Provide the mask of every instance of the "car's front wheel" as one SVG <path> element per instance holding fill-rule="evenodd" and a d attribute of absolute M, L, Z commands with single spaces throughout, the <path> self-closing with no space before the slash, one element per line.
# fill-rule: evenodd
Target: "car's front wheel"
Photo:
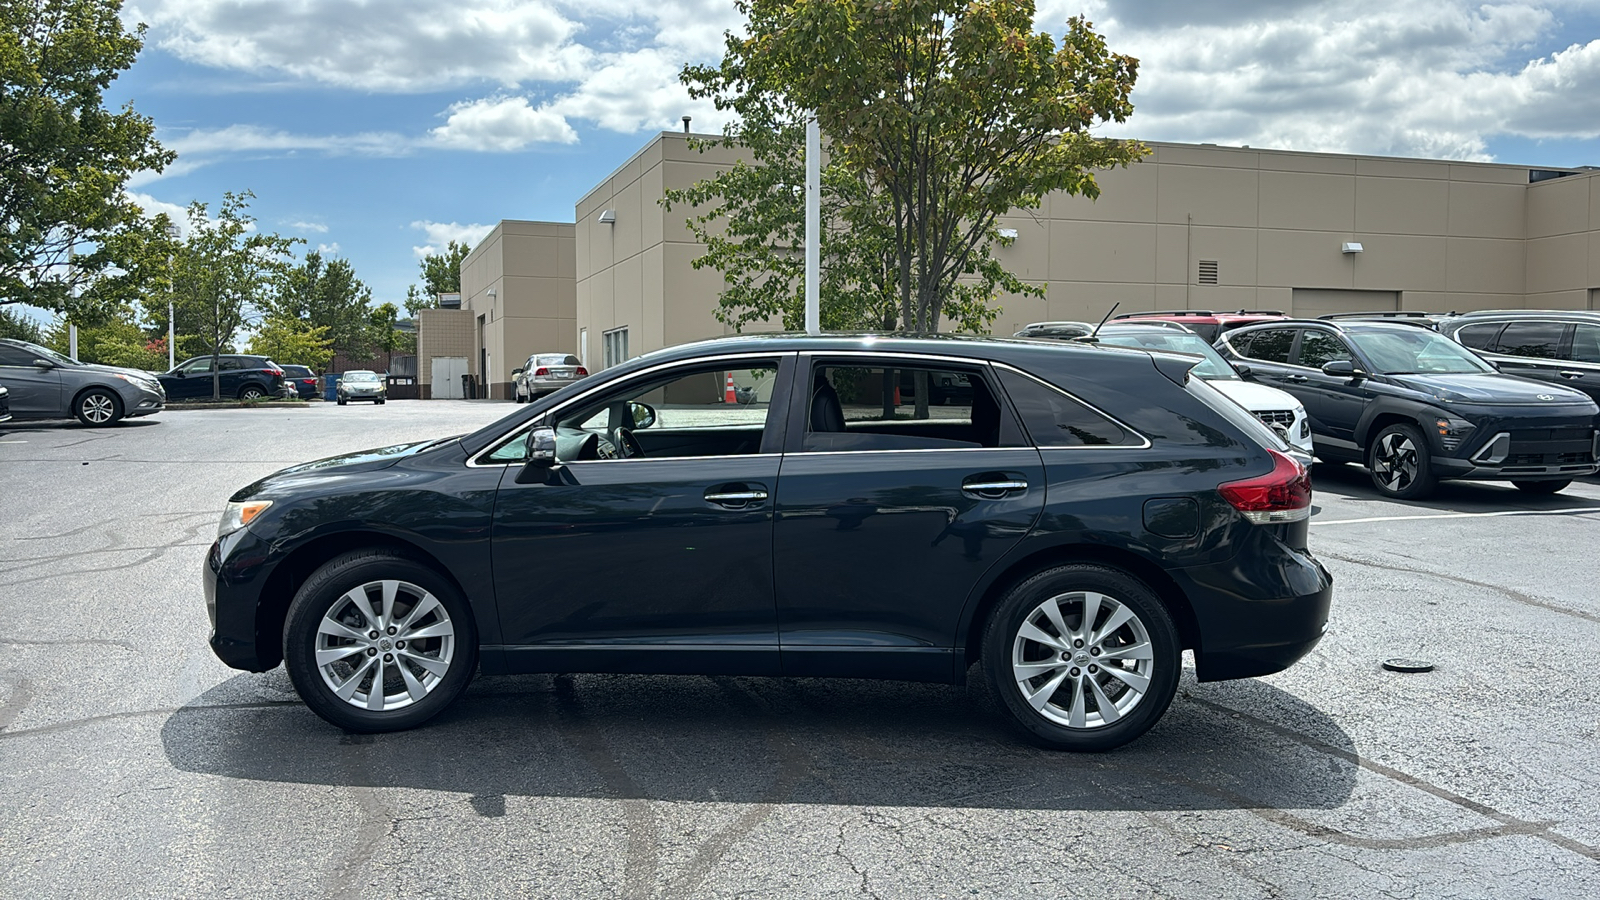
<path fill-rule="evenodd" d="M 238 396 L 239 400 L 250 401 L 259 400 L 267 395 L 259 385 L 249 384 L 240 389 Z"/>
<path fill-rule="evenodd" d="M 475 674 L 478 653 L 477 634 L 469 605 L 451 582 L 432 569 L 385 550 L 358 550 L 338 557 L 318 569 L 298 591 L 288 613 L 284 631 L 284 657 L 289 676 L 306 705 L 328 722 L 352 732 L 386 732 L 416 727 L 439 713 L 460 695 Z"/>
<path fill-rule="evenodd" d="M 1432 493 L 1437 484 L 1437 478 L 1433 475 L 1429 446 L 1420 429 L 1410 423 L 1395 423 L 1383 428 L 1371 443 L 1368 456 L 1368 466 L 1373 484 L 1382 493 L 1397 499 L 1420 499 Z"/>
<path fill-rule="evenodd" d="M 1104 751 L 1126 744 L 1146 732 L 1161 718 L 1176 692 L 1181 664 L 1179 640 L 1171 616 L 1149 586 L 1119 570 L 1091 564 L 1073 564 L 1047 569 L 1008 590 L 987 622 L 981 649 L 985 680 L 996 703 L 1025 735 L 1049 748 L 1082 751 Z"/>
<path fill-rule="evenodd" d="M 1559 479 L 1557 480 L 1522 481 L 1513 480 L 1512 484 L 1519 490 L 1525 493 L 1536 495 L 1548 495 L 1560 492 L 1571 484 L 1571 479 Z"/>
<path fill-rule="evenodd" d="M 82 424 L 90 426 L 103 426 L 113 424 L 122 417 L 122 407 L 119 399 L 113 392 L 100 388 L 94 388 L 80 395 L 73 405 L 73 413 Z"/>

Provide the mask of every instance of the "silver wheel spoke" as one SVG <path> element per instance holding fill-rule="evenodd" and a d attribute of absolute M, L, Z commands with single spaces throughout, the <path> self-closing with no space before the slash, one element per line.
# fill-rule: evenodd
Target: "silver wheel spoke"
<path fill-rule="evenodd" d="M 1076 728 L 1083 728 L 1087 726 L 1086 711 L 1086 701 L 1083 683 L 1084 679 L 1081 675 L 1076 681 L 1073 701 L 1068 713 L 1068 726 Z"/>
<path fill-rule="evenodd" d="M 1041 608 L 1045 615 L 1056 630 L 1057 634 L 1064 640 L 1069 636 L 1070 631 L 1066 625 L 1058 603 L 1054 601 L 1045 603 Z"/>
<path fill-rule="evenodd" d="M 393 622 L 393 615 L 394 603 L 399 587 L 399 581 L 385 580 L 382 585 L 380 624 L 385 627 Z"/>
<path fill-rule="evenodd" d="M 1115 666 L 1102 666 L 1101 670 L 1122 681 L 1130 687 L 1141 694 L 1145 693 L 1149 689 L 1150 678 L 1134 671 Z"/>
<path fill-rule="evenodd" d="M 402 633 L 400 637 L 405 640 L 416 640 L 434 637 L 451 637 L 454 632 L 452 623 L 448 621 L 442 621 L 411 631 Z"/>
<path fill-rule="evenodd" d="M 1153 651 L 1149 643 L 1140 643 L 1119 647 L 1111 647 L 1103 648 L 1101 658 L 1108 660 L 1121 659 L 1144 660 L 1153 660 Z"/>
<path fill-rule="evenodd" d="M 1084 682 L 1094 695 L 1102 719 L 1105 724 L 1110 724 L 1121 718 L 1121 714 L 1105 692 L 1097 680 L 1092 677 L 1085 677 Z"/>
<path fill-rule="evenodd" d="M 400 630 L 403 634 L 413 623 L 428 615 L 433 610 L 440 607 L 439 601 L 430 593 L 425 593 L 399 625 Z"/>
<path fill-rule="evenodd" d="M 1067 662 L 1053 659 L 1043 661 L 1014 663 L 1013 669 L 1019 679 L 1035 677 L 1068 666 Z"/>
<path fill-rule="evenodd" d="M 1036 710 L 1042 709 L 1050 700 L 1058 688 L 1067 677 L 1067 673 L 1063 670 L 1035 692 L 1028 695 L 1026 685 L 1023 686 L 1025 699 Z"/>
<path fill-rule="evenodd" d="M 427 695 L 427 690 L 405 664 L 397 660 L 396 665 L 402 676 L 408 693 L 413 702 L 422 700 Z"/>
<path fill-rule="evenodd" d="M 364 648 L 360 646 L 343 646 L 338 648 L 316 649 L 316 662 L 319 667 L 332 664 L 355 654 L 363 652 Z"/>
<path fill-rule="evenodd" d="M 372 657 L 376 667 L 372 683 L 367 695 L 366 706 L 367 710 L 380 711 L 384 708 L 385 690 L 384 684 L 385 674 L 385 665 L 380 657 Z"/>
<path fill-rule="evenodd" d="M 335 693 L 343 700 L 351 700 L 363 678 L 372 667 L 376 658 L 368 659 L 347 679 L 336 687 Z"/>
<path fill-rule="evenodd" d="M 401 656 L 413 662 L 434 675 L 442 678 L 449 671 L 449 662 L 432 657 L 415 654 L 408 651 L 401 651 Z"/>
<path fill-rule="evenodd" d="M 1125 624 L 1135 618 L 1133 613 L 1127 606 L 1120 606 L 1108 616 L 1104 626 L 1098 630 L 1092 639 L 1090 644 L 1098 644 L 1112 635 Z"/>
<path fill-rule="evenodd" d="M 352 589 L 342 597 L 355 605 L 365 618 L 369 628 L 376 628 L 380 625 L 376 612 L 371 605 L 366 593 L 365 586 Z"/>
<path fill-rule="evenodd" d="M 1098 616 L 1103 598 L 1100 594 L 1086 592 L 1083 596 L 1083 615 L 1078 632 L 1073 636 L 1088 640 L 1094 627 L 1094 623 Z"/>
<path fill-rule="evenodd" d="M 364 642 L 368 639 L 366 635 L 334 619 L 324 618 L 318 627 L 319 634 L 356 640 Z"/>
<path fill-rule="evenodd" d="M 1020 638 L 1044 645 L 1057 650 L 1064 650 L 1069 648 L 1063 640 L 1050 635 L 1029 622 L 1025 622 L 1020 628 L 1018 633 Z"/>

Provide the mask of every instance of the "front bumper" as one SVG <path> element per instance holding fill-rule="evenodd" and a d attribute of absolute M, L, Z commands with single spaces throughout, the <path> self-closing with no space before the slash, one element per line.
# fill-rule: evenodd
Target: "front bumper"
<path fill-rule="evenodd" d="M 152 414 L 163 411 L 166 399 L 166 392 L 159 385 L 152 389 L 140 387 L 131 392 L 131 396 L 124 395 L 125 417 L 138 417 Z"/>
<path fill-rule="evenodd" d="M 1552 426 L 1542 424 L 1538 427 L 1484 429 L 1464 442 L 1460 452 L 1447 455 L 1436 454 L 1430 459 L 1435 472 L 1441 478 L 1475 480 L 1547 480 L 1585 477 L 1600 472 L 1600 431 L 1563 422 Z"/>
<path fill-rule="evenodd" d="M 202 575 L 206 606 L 212 630 L 208 643 L 217 657 L 229 667 L 255 672 L 270 670 L 281 662 L 280 658 L 262 659 L 259 647 L 277 647 L 276 642 L 258 640 L 258 607 L 271 567 L 267 564 L 269 547 L 244 528 L 213 542 L 208 552 Z"/>

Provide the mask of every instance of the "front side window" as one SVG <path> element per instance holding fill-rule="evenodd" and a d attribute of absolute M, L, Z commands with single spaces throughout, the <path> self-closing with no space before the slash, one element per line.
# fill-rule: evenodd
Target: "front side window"
<path fill-rule="evenodd" d="M 1556 322 L 1514 322 L 1507 325 L 1495 345 L 1495 352 L 1508 355 L 1548 359 L 1560 359 L 1559 348 L 1567 325 Z"/>
<path fill-rule="evenodd" d="M 180 371 L 186 374 L 210 373 L 212 361 L 208 356 L 207 358 L 200 358 L 187 362 L 180 367 Z"/>
<path fill-rule="evenodd" d="M 807 427 L 801 449 L 808 451 L 960 449 L 1002 446 L 1002 409 L 995 393 L 977 369 L 912 364 L 906 365 L 886 361 L 882 364 L 820 364 L 813 368 L 808 390 Z"/>
<path fill-rule="evenodd" d="M 33 365 L 33 361 L 39 355 L 24 347 L 19 347 L 7 344 L 0 344 L 0 365 L 24 367 Z"/>
<path fill-rule="evenodd" d="M 1343 341 L 1331 333 L 1308 329 L 1302 334 L 1299 352 L 1298 365 L 1319 369 L 1325 364 L 1332 361 L 1347 361 L 1352 359 L 1352 354 Z"/>
<path fill-rule="evenodd" d="M 1577 324 L 1575 328 L 1572 344 L 1571 358 L 1575 361 L 1591 363 L 1600 363 L 1600 326 L 1585 324 Z"/>
<path fill-rule="evenodd" d="M 1143 444 L 1143 440 L 1117 423 L 1058 388 L 1032 377 L 1002 368 L 998 375 L 1034 443 L 1041 448 L 1138 446 Z"/>
<path fill-rule="evenodd" d="M 1229 341 L 1237 344 L 1240 339 L 1247 339 L 1247 344 L 1240 350 L 1241 354 L 1249 358 L 1263 361 L 1287 364 L 1295 334 L 1295 329 L 1269 329 L 1250 333 L 1237 337 L 1230 337 Z"/>

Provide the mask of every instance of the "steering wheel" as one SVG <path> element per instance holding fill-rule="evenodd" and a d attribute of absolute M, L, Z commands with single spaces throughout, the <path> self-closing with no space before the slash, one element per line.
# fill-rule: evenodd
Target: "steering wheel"
<path fill-rule="evenodd" d="M 629 429 L 618 426 L 612 434 L 612 442 L 617 448 L 620 457 L 625 458 L 641 457 L 645 455 L 642 447 Z"/>

